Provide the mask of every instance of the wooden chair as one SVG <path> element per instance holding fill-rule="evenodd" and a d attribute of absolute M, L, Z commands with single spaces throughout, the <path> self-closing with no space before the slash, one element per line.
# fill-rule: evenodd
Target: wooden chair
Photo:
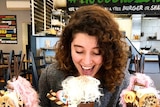
<path fill-rule="evenodd" d="M 14 54 L 14 51 L 12 49 L 7 56 L 5 52 L 5 61 L 4 61 L 4 58 L 2 57 L 2 65 L 8 65 L 8 67 L 7 68 L 1 69 L 3 75 L 3 80 L 4 80 L 4 82 L 1 80 L 1 82 L 0 83 L 1 85 L 0 85 L 1 87 L 0 88 L 4 88 L 5 85 L 7 84 L 7 81 L 10 79 L 10 72 L 11 72 L 11 70 L 9 66 L 12 64 L 12 60 L 13 60 L 13 54 Z M 3 54 L 3 53 L 2 54 Z M 3 55 L 2 55 L 3 56 Z M 4 63 L 5 62 L 5 63 Z"/>
<path fill-rule="evenodd" d="M 20 66 L 20 64 L 22 56 L 22 50 L 21 50 L 17 53 L 19 54 L 14 54 L 15 58 L 16 56 L 18 60 L 18 66 Z"/>
<path fill-rule="evenodd" d="M 140 61 L 140 71 L 138 72 L 143 73 L 144 73 L 144 69 L 145 61 L 145 54 L 141 54 Z"/>
<path fill-rule="evenodd" d="M 45 61 L 45 57 L 43 56 L 36 56 L 33 54 L 34 53 L 30 51 L 29 53 L 29 57 L 30 63 L 28 64 L 29 66 L 27 70 L 26 70 L 24 75 L 23 73 L 24 76 L 32 74 L 30 75 L 32 76 L 30 80 L 30 77 L 29 79 L 32 83 L 32 84 L 36 91 L 37 90 L 38 92 L 38 83 L 39 77 L 41 73 L 41 72 L 46 66 L 47 65 Z"/>
<path fill-rule="evenodd" d="M 10 64 L 11 69 L 10 67 L 11 72 L 10 70 L 11 73 L 9 74 L 13 73 L 14 69 L 14 61 L 15 59 L 14 58 L 16 57 L 18 61 L 18 66 L 19 68 L 22 56 L 22 51 L 21 50 L 17 53 L 19 54 L 15 54 L 14 50 L 10 50 L 12 51 L 9 53 L 2 53 L 4 54 L 3 59 L 3 63 L 6 64 Z M 8 61 L 5 60 L 7 60 L 6 55 L 9 54 L 9 58 L 9 63 L 5 63 L 8 62 Z"/>
<path fill-rule="evenodd" d="M 131 74 L 135 73 L 135 67 L 134 69 L 135 63 L 134 65 L 135 61 L 135 55 L 133 53 L 130 57 L 130 61 L 129 65 L 128 70 L 130 73 Z"/>
<path fill-rule="evenodd" d="M 128 71 L 132 74 L 137 72 L 144 73 L 144 68 L 145 58 L 145 54 L 141 54 L 135 47 L 132 43 L 128 38 L 126 35 L 125 39 L 127 43 L 130 47 L 131 54 L 130 58 L 131 58 L 129 66 Z"/>
<path fill-rule="evenodd" d="M 12 66 L 13 59 L 14 51 L 15 50 L 11 50 L 11 51 L 8 58 L 8 65 L 11 66 Z M 12 67 L 10 68 L 8 68 L 6 74 L 5 81 L 7 84 L 7 82 L 10 78 L 11 71 Z"/>
<path fill-rule="evenodd" d="M 0 64 L 3 64 L 3 52 L 4 51 L 0 50 Z"/>
<path fill-rule="evenodd" d="M 145 57 L 145 54 L 141 54 L 140 56 L 132 54 L 131 60 L 130 61 L 129 68 L 128 69 L 131 74 L 133 74 L 137 72 L 142 73 L 144 73 Z"/>
<path fill-rule="evenodd" d="M 11 59 L 9 60 L 12 62 L 14 58 L 14 50 L 9 51 L 11 52 L 6 52 L 0 51 L 2 52 L 1 59 L 1 64 L 3 64 L 8 65 L 8 61 L 7 58 L 9 55 Z M 10 56 L 11 55 L 13 56 Z"/>

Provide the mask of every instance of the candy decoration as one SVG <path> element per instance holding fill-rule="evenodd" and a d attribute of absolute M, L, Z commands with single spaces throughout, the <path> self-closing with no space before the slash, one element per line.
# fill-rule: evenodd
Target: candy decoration
<path fill-rule="evenodd" d="M 61 106 L 62 107 L 69 107 L 61 101 L 59 101 L 61 100 L 56 97 L 56 92 L 52 92 L 54 91 L 52 90 L 48 93 L 47 94 L 47 98 L 48 98 L 52 101 L 56 103 L 56 104 Z"/>
<path fill-rule="evenodd" d="M 150 93 L 143 95 L 139 100 L 139 107 L 157 107 L 158 101 L 155 95 L 156 94 Z"/>
<path fill-rule="evenodd" d="M 38 94 L 33 88 L 29 81 L 24 78 L 20 76 L 19 77 L 18 75 L 17 80 L 14 76 L 11 81 L 10 79 L 7 83 L 7 89 L 11 92 L 16 92 L 17 95 L 20 100 L 23 101 L 24 105 L 25 103 L 25 107 L 39 107 L 39 98 Z"/>
<path fill-rule="evenodd" d="M 0 107 L 16 107 L 14 103 L 9 96 L 1 96 L 0 99 Z"/>
<path fill-rule="evenodd" d="M 120 105 L 121 103 L 123 107 L 160 107 L 160 101 L 159 103 L 160 99 L 159 90 L 156 90 L 155 86 L 154 85 L 153 80 L 148 76 L 144 74 L 139 73 L 135 73 L 135 74 L 131 76 L 129 85 L 128 86 L 126 89 L 123 89 L 120 95 L 121 99 L 120 97 Z"/>
<path fill-rule="evenodd" d="M 40 107 L 39 102 L 39 97 L 37 92 L 33 88 L 31 84 L 27 79 L 20 76 L 18 75 L 20 74 L 23 61 L 25 55 L 24 54 L 20 62 L 20 66 L 19 64 L 18 57 L 14 56 L 14 72 L 12 76 L 11 74 L 10 76 L 10 80 L 7 81 L 7 87 L 6 85 L 7 91 L 3 90 L 4 91 L 0 91 L 0 107 Z M 11 66 L 9 63 L 8 67 L 9 65 L 9 70 L 11 70 Z M 9 72 L 12 74 L 11 71 Z"/>
<path fill-rule="evenodd" d="M 63 90 L 59 90 L 56 94 L 56 97 L 65 104 L 69 103 L 68 102 L 67 99 L 68 97 L 64 92 Z"/>
<path fill-rule="evenodd" d="M 126 92 L 126 93 L 124 97 L 124 101 L 127 103 L 133 103 L 135 99 L 136 96 L 134 92 L 130 91 Z"/>
<path fill-rule="evenodd" d="M 24 104 L 17 95 L 17 93 L 16 92 L 12 92 L 1 90 L 0 91 L 0 107 L 24 107 Z"/>
<path fill-rule="evenodd" d="M 137 96 L 137 99 L 139 99 L 139 106 L 142 107 L 156 107 L 157 103 L 158 105 L 158 100 L 156 94 L 154 90 L 154 88 L 149 88 L 147 89 L 140 89 L 136 92 Z"/>

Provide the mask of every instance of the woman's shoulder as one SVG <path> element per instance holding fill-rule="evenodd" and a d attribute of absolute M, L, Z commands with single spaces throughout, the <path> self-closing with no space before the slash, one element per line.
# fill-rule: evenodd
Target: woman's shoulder
<path fill-rule="evenodd" d="M 40 85 L 44 86 L 45 83 L 47 88 L 48 87 L 50 89 L 54 89 L 54 91 L 56 91 L 60 89 L 61 89 L 61 83 L 65 78 L 65 73 L 61 70 L 58 69 L 56 65 L 57 64 L 52 63 L 54 64 L 47 65 L 47 66 L 44 71 L 41 72 L 41 75 L 39 81 Z"/>
<path fill-rule="evenodd" d="M 54 63 L 47 65 L 47 66 L 43 72 L 43 74 L 45 74 L 49 76 L 63 75 L 64 75 L 64 72 L 62 70 L 58 69 L 57 64 L 55 63 Z"/>
<path fill-rule="evenodd" d="M 123 85 L 125 89 L 129 84 L 130 79 L 131 75 L 129 72 L 129 71 L 126 70 L 125 72 L 125 76 L 123 82 L 122 83 L 122 87 Z"/>
<path fill-rule="evenodd" d="M 114 93 L 112 93 L 110 101 L 108 105 L 115 105 L 112 107 L 116 107 L 118 103 L 119 106 L 117 107 L 121 107 L 119 104 L 119 100 L 120 94 L 122 91 L 122 90 L 126 88 L 129 84 L 130 73 L 127 71 L 125 71 L 125 76 L 122 82 L 119 86 L 117 86 Z"/>

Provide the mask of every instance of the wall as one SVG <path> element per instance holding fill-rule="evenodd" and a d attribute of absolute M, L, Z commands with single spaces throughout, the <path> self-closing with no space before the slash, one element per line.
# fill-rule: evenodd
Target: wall
<path fill-rule="evenodd" d="M 160 34 L 158 34 L 158 33 L 160 29 L 160 25 L 159 22 L 160 24 L 160 19 L 155 19 L 151 18 L 153 19 L 143 19 L 142 22 L 142 32 L 144 32 L 144 37 L 141 38 L 141 40 L 147 40 L 148 35 L 149 36 L 153 36 L 151 37 L 155 36 L 159 36 L 158 37 L 160 41 Z"/>
<path fill-rule="evenodd" d="M 27 35 L 23 33 L 22 28 L 22 23 L 30 23 L 30 10 L 8 10 L 6 7 L 6 0 L 0 0 L 0 15 L 16 15 L 17 19 L 17 30 L 18 44 L 0 44 L 0 49 L 1 49 L 6 52 L 8 52 L 13 49 L 14 49 L 17 54 L 19 50 L 24 50 L 22 49 L 23 47 L 23 41 L 22 43 L 23 37 L 22 39 L 23 35 Z"/>
<path fill-rule="evenodd" d="M 129 18 L 115 18 L 116 21 L 119 25 L 119 27 L 121 31 L 125 31 L 126 35 L 129 39 L 131 39 L 132 27 L 132 20 Z"/>
<path fill-rule="evenodd" d="M 139 39 L 141 34 L 141 16 L 143 15 L 139 14 L 133 14 L 132 17 L 132 33 L 131 37 L 133 37 L 130 39 Z"/>
<path fill-rule="evenodd" d="M 156 48 L 160 53 L 160 26 L 159 22 L 160 24 L 160 19 L 153 19 L 155 18 L 147 19 L 143 18 L 141 19 L 141 23 L 138 24 L 141 24 L 139 29 L 140 29 L 141 32 L 143 32 L 143 36 L 139 38 L 141 39 L 139 40 L 133 40 L 133 36 L 132 33 L 134 30 L 132 26 L 133 22 L 132 24 L 132 19 L 130 18 L 115 18 L 115 19 L 119 25 L 121 31 L 125 31 L 126 32 L 126 36 L 130 39 L 137 49 L 138 50 L 140 50 L 140 47 L 143 47 L 148 46 L 146 47 L 152 46 L 151 50 L 152 49 Z M 147 37 L 149 36 L 157 36 L 158 42 L 157 40 L 147 41 Z"/>
<path fill-rule="evenodd" d="M 160 24 L 160 19 L 156 19 L 152 18 L 153 19 L 143 19 L 142 22 L 142 32 L 144 32 L 144 36 L 142 37 L 141 38 L 141 46 L 145 45 L 146 44 L 150 45 L 151 47 L 152 45 L 152 49 L 155 48 L 159 51 L 160 51 L 160 40 L 159 42 L 160 38 L 160 32 L 159 34 L 160 30 L 160 26 L 159 22 Z M 147 41 L 148 36 L 155 37 L 153 36 L 157 36 L 158 41 L 156 40 Z"/>

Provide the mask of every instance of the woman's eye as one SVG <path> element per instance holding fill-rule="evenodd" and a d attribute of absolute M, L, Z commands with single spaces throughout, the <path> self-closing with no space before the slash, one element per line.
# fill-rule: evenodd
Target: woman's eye
<path fill-rule="evenodd" d="M 96 51 L 94 51 L 93 54 L 96 55 L 101 55 L 100 51 L 98 50 Z"/>
<path fill-rule="evenodd" d="M 80 54 L 84 52 L 81 51 L 76 51 L 76 53 Z"/>
<path fill-rule="evenodd" d="M 94 55 L 100 55 L 100 53 L 94 53 Z"/>

